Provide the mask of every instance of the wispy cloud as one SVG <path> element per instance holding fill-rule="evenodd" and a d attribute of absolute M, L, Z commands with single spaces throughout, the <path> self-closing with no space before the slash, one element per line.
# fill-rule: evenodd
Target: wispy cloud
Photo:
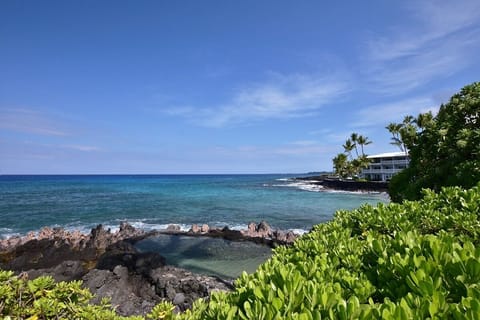
<path fill-rule="evenodd" d="M 278 147 L 270 151 L 274 154 L 286 156 L 301 156 L 318 157 L 321 155 L 330 154 L 331 148 L 326 146 L 317 144 L 318 145 L 304 145 Z"/>
<path fill-rule="evenodd" d="M 348 91 L 347 81 L 335 75 L 323 76 L 303 75 L 305 74 L 284 75 L 276 74 L 266 83 L 250 85 L 239 90 L 225 103 L 216 107 L 208 108 L 190 107 L 192 106 L 170 108 L 166 112 L 171 115 L 186 117 L 199 124 L 212 127 L 222 127 L 227 125 L 236 124 L 268 119 L 283 119 L 303 117 L 315 114 L 318 110 L 332 102 Z"/>
<path fill-rule="evenodd" d="M 317 143 L 317 141 L 311 140 L 297 140 L 299 141 L 294 141 L 290 143 L 291 145 L 298 146 L 309 146 L 316 145 Z"/>
<path fill-rule="evenodd" d="M 68 149 L 77 150 L 75 151 L 90 152 L 99 151 L 102 149 L 100 148 L 95 146 L 87 145 L 64 145 L 61 147 Z"/>
<path fill-rule="evenodd" d="M 370 106 L 362 109 L 357 112 L 357 120 L 353 125 L 354 127 L 385 126 L 391 122 L 399 122 L 403 120 L 404 116 L 409 115 L 416 115 L 419 113 L 430 111 L 434 112 L 438 108 L 432 98 L 416 97 L 418 98 L 413 98 L 389 103 Z"/>
<path fill-rule="evenodd" d="M 407 9 L 411 14 L 410 26 L 398 26 L 389 30 L 390 34 L 383 36 L 377 36 L 369 40 L 367 44 L 368 49 L 365 73 L 369 87 L 374 91 L 392 94 L 403 93 L 422 86 L 436 79 L 447 77 L 477 61 L 476 54 L 480 48 L 480 2 L 475 0 L 452 1 L 413 1 L 408 3 Z"/>
<path fill-rule="evenodd" d="M 68 132 L 62 129 L 52 116 L 34 110 L 26 109 L 20 109 L 6 108 L 4 109 L 0 109 L 0 129 L 8 130 L 25 133 L 50 136 L 67 136 Z"/>
<path fill-rule="evenodd" d="M 317 157 L 321 155 L 329 155 L 333 147 L 318 143 L 298 144 L 294 142 L 285 144 L 273 146 L 264 146 L 260 147 L 252 145 L 247 145 L 230 148 L 216 148 L 211 150 L 213 153 L 225 155 L 229 155 L 235 158 L 247 158 L 251 159 L 264 158 L 277 158 L 281 156 L 298 157 Z"/>

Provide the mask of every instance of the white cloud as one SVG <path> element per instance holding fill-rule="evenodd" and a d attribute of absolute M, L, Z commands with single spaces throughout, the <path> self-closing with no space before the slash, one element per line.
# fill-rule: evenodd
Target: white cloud
<path fill-rule="evenodd" d="M 325 129 L 316 130 L 309 132 L 310 135 L 319 136 L 321 140 L 326 142 L 329 143 L 342 143 L 351 135 L 352 131 L 351 129 L 350 131 L 342 130 L 341 132 L 339 128 L 323 128 Z M 347 126 L 341 126 L 344 130 Z"/>
<path fill-rule="evenodd" d="M 226 125 L 243 123 L 267 119 L 284 119 L 308 116 L 314 114 L 323 107 L 339 98 L 349 90 L 346 81 L 337 76 L 318 76 L 297 74 L 293 75 L 281 75 L 277 74 L 266 83 L 253 85 L 238 90 L 229 101 L 217 107 L 209 108 L 177 107 L 166 110 L 167 114 L 186 117 L 199 124 L 212 127 L 221 127 Z"/>
<path fill-rule="evenodd" d="M 416 115 L 424 112 L 431 111 L 435 112 L 438 107 L 436 107 L 433 99 L 420 97 L 414 98 L 388 103 L 376 105 L 364 108 L 358 111 L 356 115 L 357 121 L 352 125 L 357 127 L 384 126 L 391 122 L 401 122 L 406 115 Z"/>
<path fill-rule="evenodd" d="M 294 141 L 289 144 L 291 144 L 297 146 L 309 146 L 316 145 L 317 143 L 317 141 L 311 140 L 297 140 L 299 141 Z"/>
<path fill-rule="evenodd" d="M 102 150 L 99 147 L 87 145 L 65 145 L 62 147 L 69 149 L 71 149 L 84 152 L 89 152 L 98 151 Z"/>
<path fill-rule="evenodd" d="M 333 149 L 332 146 L 311 141 L 296 141 L 288 143 L 276 145 L 261 146 L 249 145 L 244 145 L 233 147 L 215 147 L 209 148 L 209 154 L 215 154 L 222 158 L 229 157 L 233 159 L 249 159 L 253 160 L 258 159 L 277 159 L 282 156 L 295 157 L 316 157 L 324 155 L 330 155 Z"/>
<path fill-rule="evenodd" d="M 262 158 L 267 157 L 271 157 L 276 158 L 284 156 L 291 157 L 297 157 L 301 158 L 306 157 L 318 157 L 322 155 L 329 154 L 331 150 L 330 146 L 322 144 L 312 140 L 298 140 L 300 141 L 295 141 L 284 144 L 273 146 L 265 146 L 261 147 L 253 146 L 243 146 L 236 149 L 241 155 L 243 153 L 252 155 L 252 157 L 258 157 Z"/>
<path fill-rule="evenodd" d="M 66 131 L 61 129 L 58 123 L 50 116 L 43 113 L 27 109 L 0 109 L 0 129 L 33 134 L 39 135 L 56 136 L 65 136 L 69 134 Z"/>
<path fill-rule="evenodd" d="M 308 145 L 304 146 L 288 146 L 275 148 L 271 150 L 272 154 L 278 155 L 293 156 L 302 156 L 317 157 L 321 155 L 329 154 L 331 150 L 327 147 L 322 145 Z"/>
<path fill-rule="evenodd" d="M 477 62 L 476 52 L 480 49 L 480 1 L 472 0 L 450 2 L 446 1 L 418 1 L 410 2 L 408 9 L 411 14 L 406 26 L 396 26 L 396 29 L 391 29 L 389 35 L 368 40 L 368 56 L 365 70 L 364 70 L 369 88 L 376 92 L 394 94 L 403 93 L 422 86 L 436 79 L 447 77 Z"/>
<path fill-rule="evenodd" d="M 419 2 L 414 0 L 411 4 L 410 11 L 419 19 L 424 20 L 429 32 L 430 37 L 438 37 L 440 38 L 448 34 L 473 26 L 478 25 L 480 16 L 480 2 L 476 0 L 459 0 L 455 1 L 433 0 Z"/>

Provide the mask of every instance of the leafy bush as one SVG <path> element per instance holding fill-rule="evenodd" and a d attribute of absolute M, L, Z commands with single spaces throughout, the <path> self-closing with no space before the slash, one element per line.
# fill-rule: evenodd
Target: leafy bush
<path fill-rule="evenodd" d="M 480 184 L 469 191 L 457 187 L 443 188 L 439 194 L 427 190 L 422 201 L 373 206 L 366 205 L 354 211 L 338 211 L 332 221 L 315 226 L 313 230 L 296 241 L 292 247 L 275 248 L 275 254 L 252 275 L 244 274 L 235 282 L 235 290 L 229 293 L 219 292 L 212 294 L 209 301 L 197 300 L 191 310 L 177 315 L 172 313 L 173 305 L 165 302 L 154 308 L 147 318 L 154 319 L 378 319 L 422 319 L 429 318 L 478 319 L 480 311 L 480 222 Z M 88 305 L 91 294 L 80 286 L 79 282 L 54 284 L 50 277 L 26 282 L 7 272 L 0 272 L 0 314 L 20 318 L 120 319 L 111 310 L 106 302 L 99 306 Z"/>
<path fill-rule="evenodd" d="M 124 319 L 135 320 L 145 319 L 141 316 L 123 317 L 119 316 L 111 307 L 107 299 L 103 299 L 99 305 L 93 305 L 89 303 L 93 296 L 89 290 L 81 287 L 82 281 L 62 282 L 56 283 L 51 276 L 40 277 L 33 280 L 27 280 L 23 277 L 15 276 L 12 271 L 4 271 L 0 270 L 0 316 L 3 319 L 27 319 L 31 320 L 42 319 L 85 319 L 120 320 Z M 149 319 L 172 319 L 173 304 L 167 302 L 158 304 L 147 317 Z"/>
<path fill-rule="evenodd" d="M 367 205 L 352 211 L 339 211 L 332 221 L 316 226 L 312 232 L 303 236 L 291 248 L 281 247 L 276 249 L 274 256 L 251 275 L 244 274 L 236 281 L 236 290 L 228 294 L 220 293 L 213 296 L 210 302 L 197 302 L 195 309 L 178 317 L 185 319 L 368 319 L 376 318 L 395 319 L 453 318 L 458 319 L 476 319 L 480 313 L 480 250 L 477 246 L 479 239 L 480 185 L 466 191 L 459 188 L 445 188 L 438 195 L 428 190 L 423 201 L 400 204 L 380 205 L 376 208 Z"/>
<path fill-rule="evenodd" d="M 80 281 L 64 282 L 55 283 L 52 277 L 40 277 L 36 279 L 28 281 L 13 275 L 12 271 L 0 271 L 0 315 L 7 316 L 17 319 L 37 319 L 52 318 L 63 319 L 70 318 L 93 319 L 115 319 L 119 318 L 109 307 L 108 303 L 105 299 L 101 305 L 96 306 L 88 304 L 93 295 L 86 289 L 82 289 Z"/>
<path fill-rule="evenodd" d="M 400 202 L 405 199 L 412 200 L 420 199 L 422 188 L 428 188 L 437 191 L 446 186 L 461 186 L 465 188 L 470 188 L 476 185 L 480 179 L 480 82 L 476 82 L 462 88 L 460 92 L 452 96 L 448 103 L 441 105 L 438 113 L 434 118 L 431 113 L 421 114 L 416 117 L 408 116 L 402 125 L 400 124 L 404 146 L 409 150 L 410 162 L 409 167 L 393 177 L 389 187 L 389 192 L 393 201 Z"/>

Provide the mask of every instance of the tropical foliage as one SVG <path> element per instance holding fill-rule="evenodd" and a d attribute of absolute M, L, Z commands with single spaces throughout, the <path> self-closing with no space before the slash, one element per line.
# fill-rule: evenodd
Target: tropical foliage
<path fill-rule="evenodd" d="M 272 258 L 251 275 L 244 274 L 236 283 L 236 290 L 230 294 L 216 294 L 209 303 L 198 303 L 194 309 L 181 316 L 182 319 L 391 319 L 416 319 L 435 318 L 476 319 L 480 312 L 480 257 L 479 240 L 480 186 L 468 191 L 457 188 L 444 189 L 438 195 L 428 190 L 423 201 L 372 207 L 367 205 L 353 211 L 339 211 L 331 222 L 317 225 L 312 232 L 304 236 L 289 248 L 279 247 Z"/>
<path fill-rule="evenodd" d="M 453 95 L 447 104 L 441 106 L 438 113 L 435 117 L 430 113 L 419 114 L 416 118 L 409 116 L 400 124 L 391 124 L 387 127 L 392 133 L 393 143 L 402 147 L 410 155 L 410 164 L 408 168 L 392 178 L 389 192 L 393 201 L 399 202 L 405 199 L 413 200 L 418 199 L 422 196 L 421 190 L 426 187 L 437 191 L 444 186 L 462 186 L 468 188 L 477 184 L 480 180 L 480 82 L 465 86 L 459 93 Z"/>
<path fill-rule="evenodd" d="M 156 307 L 147 318 L 152 319 L 404 319 L 477 319 L 480 312 L 480 184 L 468 191 L 458 187 L 443 188 L 439 194 L 425 190 L 425 196 L 421 201 L 375 206 L 365 205 L 354 211 L 338 211 L 332 221 L 315 226 L 313 230 L 296 241 L 293 246 L 276 248 L 273 257 L 252 274 L 243 274 L 235 283 L 235 290 L 230 293 L 215 292 L 208 301 L 198 299 L 192 310 L 176 315 L 172 313 L 172 305 L 164 303 Z M 8 272 L 0 272 L 0 314 L 14 318 L 38 318 L 117 319 L 105 303 L 100 306 L 90 306 L 86 303 L 91 296 L 78 282 L 54 284 L 49 277 L 31 281 L 22 280 Z"/>
<path fill-rule="evenodd" d="M 367 167 L 370 162 L 367 156 L 364 152 L 364 146 L 371 144 L 372 142 L 366 137 L 357 133 L 352 133 L 351 135 L 342 146 L 344 148 L 344 152 L 339 154 L 332 159 L 335 172 L 338 176 L 345 178 L 358 176 L 362 169 Z M 353 151 L 355 151 L 355 156 L 354 158 Z M 358 152 L 360 147 L 360 153 Z"/>
<path fill-rule="evenodd" d="M 124 317 L 119 316 L 114 310 L 107 299 L 102 300 L 99 305 L 93 305 L 88 302 L 94 297 L 89 290 L 81 287 L 82 281 L 62 282 L 56 283 L 51 276 L 40 277 L 33 280 L 29 280 L 22 276 L 16 276 L 10 271 L 4 271 L 0 270 L 0 317 L 3 319 L 27 319 L 31 320 L 44 319 L 85 319 L 120 320 L 124 319 L 135 320 L 141 320 L 145 318 L 140 316 Z M 166 302 L 158 305 L 147 315 L 147 319 L 172 319 L 173 304 Z"/>
<path fill-rule="evenodd" d="M 406 154 L 409 152 L 407 143 L 408 144 L 413 137 L 415 137 L 418 128 L 417 127 L 412 116 L 406 116 L 402 123 L 390 123 L 386 128 L 392 135 L 391 140 L 391 144 L 397 146 L 400 150 Z"/>

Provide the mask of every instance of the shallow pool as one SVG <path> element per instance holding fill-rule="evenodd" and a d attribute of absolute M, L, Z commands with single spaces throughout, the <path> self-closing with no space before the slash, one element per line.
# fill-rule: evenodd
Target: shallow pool
<path fill-rule="evenodd" d="M 267 246 L 245 241 L 241 242 L 236 242 L 218 238 L 181 236 L 177 235 L 159 235 L 139 241 L 135 246 L 142 252 L 157 252 L 167 259 L 167 264 L 186 269 L 198 273 L 218 276 L 222 278 L 236 278 L 244 271 L 251 273 L 255 271 L 257 267 L 271 257 L 272 253 L 272 249 Z"/>

